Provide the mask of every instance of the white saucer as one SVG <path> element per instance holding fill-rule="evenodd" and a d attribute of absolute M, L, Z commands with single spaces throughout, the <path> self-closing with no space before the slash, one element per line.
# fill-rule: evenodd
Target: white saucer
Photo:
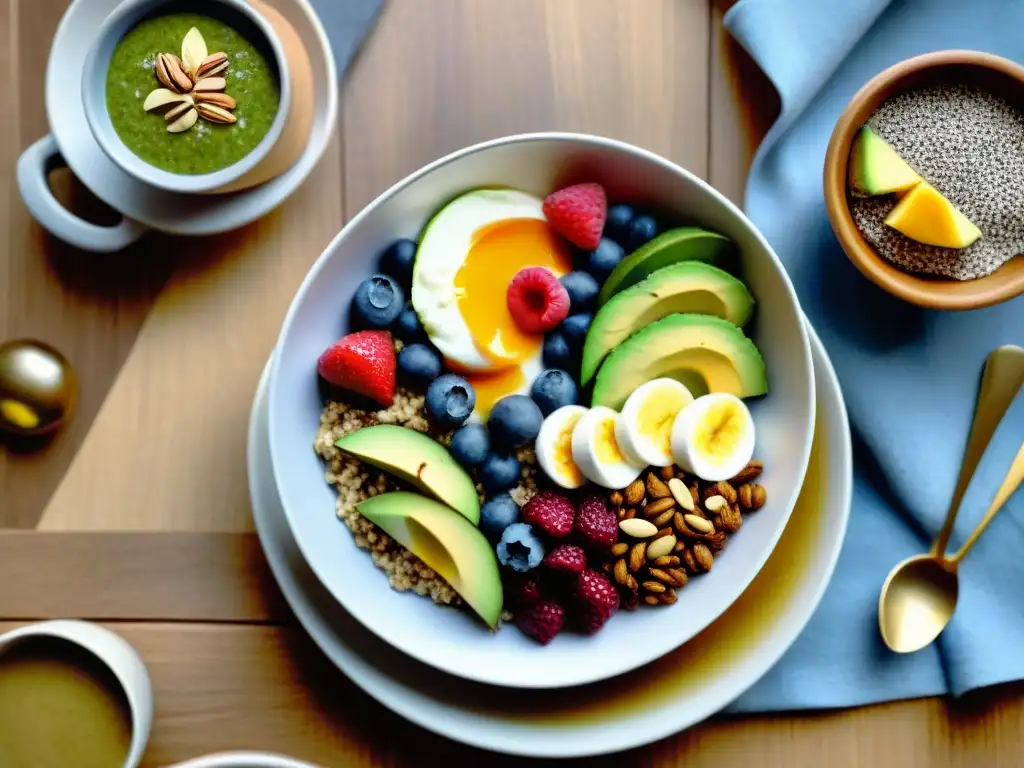
<path fill-rule="evenodd" d="M 258 187 L 235 193 L 219 195 L 187 195 L 165 191 L 144 184 L 117 167 L 99 146 L 86 121 L 79 75 L 100 24 L 121 0 L 75 0 L 66 12 L 54 36 L 46 75 L 46 106 L 49 125 L 60 152 L 69 168 L 94 194 L 117 211 L 153 230 L 182 235 L 204 235 L 229 231 L 261 218 L 295 191 L 319 161 L 336 129 L 338 88 L 334 57 L 324 31 L 308 0 L 270 0 L 270 4 L 292 24 L 307 49 L 313 69 L 314 118 L 308 145 L 299 160 L 280 176 Z"/>
<path fill-rule="evenodd" d="M 764 567 L 737 602 L 712 625 L 683 646 L 633 673 L 583 687 L 538 691 L 489 686 L 448 675 L 402 654 L 372 634 L 337 604 L 302 559 L 283 512 L 272 473 L 266 423 L 266 370 L 255 395 L 248 440 L 248 472 L 256 529 L 276 579 L 297 618 L 328 657 L 362 689 L 396 713 L 433 732 L 481 748 L 534 757 L 577 757 L 620 751 L 652 742 L 695 724 L 726 706 L 757 681 L 787 650 L 811 617 L 833 572 L 846 529 L 852 486 L 852 455 L 847 417 L 837 379 L 819 339 L 811 332 L 818 412 L 815 441 L 803 491 L 785 532 Z"/>

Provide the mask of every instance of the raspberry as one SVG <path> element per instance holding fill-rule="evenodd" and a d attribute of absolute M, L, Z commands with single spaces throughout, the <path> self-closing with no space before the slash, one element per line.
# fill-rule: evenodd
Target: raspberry
<path fill-rule="evenodd" d="M 525 573 L 513 572 L 508 575 L 505 586 L 511 605 L 515 607 L 524 606 L 536 602 L 542 598 L 543 592 L 538 570 Z"/>
<path fill-rule="evenodd" d="M 549 195 L 543 202 L 543 212 L 552 228 L 575 245 L 590 252 L 598 247 L 607 215 L 607 202 L 604 189 L 598 184 L 589 183 L 576 185 L 559 190 Z"/>
<path fill-rule="evenodd" d="M 572 531 L 574 519 L 574 511 L 572 503 L 566 498 L 550 491 L 540 491 L 521 510 L 520 517 L 522 521 L 532 525 L 553 538 L 561 538 L 567 536 Z"/>
<path fill-rule="evenodd" d="M 560 605 L 552 601 L 542 600 L 531 605 L 516 614 L 515 622 L 521 631 L 541 644 L 546 645 L 560 632 L 565 622 L 565 609 Z"/>
<path fill-rule="evenodd" d="M 568 292 L 558 279 L 548 270 L 540 267 L 528 267 L 517 272 L 510 282 L 506 294 L 507 308 L 517 326 L 526 333 L 541 333 L 555 328 L 565 319 L 569 312 L 570 302 Z"/>
<path fill-rule="evenodd" d="M 607 550 L 614 546 L 618 538 L 618 524 L 615 514 L 608 508 L 603 499 L 597 496 L 589 496 L 582 501 L 575 519 L 575 531 L 585 543 L 602 550 Z"/>
<path fill-rule="evenodd" d="M 576 596 L 579 604 L 580 616 L 584 630 L 589 634 L 597 633 L 618 608 L 620 603 L 619 594 L 609 579 L 602 573 L 592 570 L 586 570 L 578 576 Z"/>
<path fill-rule="evenodd" d="M 572 573 L 582 573 L 586 568 L 587 562 L 584 550 L 579 546 L 568 544 L 561 544 L 546 555 L 541 564 L 553 570 Z"/>

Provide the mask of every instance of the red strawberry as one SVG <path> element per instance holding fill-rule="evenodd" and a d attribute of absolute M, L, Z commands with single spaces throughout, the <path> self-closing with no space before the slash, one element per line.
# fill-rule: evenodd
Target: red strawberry
<path fill-rule="evenodd" d="M 554 538 L 561 538 L 567 536 L 572 531 L 574 519 L 574 509 L 572 503 L 566 498 L 556 493 L 549 491 L 541 491 L 534 496 L 522 509 L 520 514 L 521 520 L 538 528 L 548 535 Z"/>
<path fill-rule="evenodd" d="M 543 564 L 552 570 L 573 573 L 581 573 L 586 569 L 587 561 L 584 550 L 576 545 L 562 544 L 550 551 L 543 560 Z"/>
<path fill-rule="evenodd" d="M 568 292 L 560 282 L 548 269 L 537 267 L 530 267 L 520 270 L 511 280 L 506 293 L 507 308 L 517 326 L 526 333 L 541 333 L 556 328 L 569 314 L 570 302 Z"/>
<path fill-rule="evenodd" d="M 318 359 L 318 372 L 329 383 L 370 398 L 384 406 L 392 405 L 395 391 L 396 359 L 391 335 L 388 331 L 370 330 L 353 333 L 344 337 L 327 349 Z"/>
<path fill-rule="evenodd" d="M 589 496 L 582 501 L 575 519 L 575 530 L 584 542 L 602 550 L 607 550 L 614 546 L 618 539 L 618 524 L 616 516 L 608 507 L 602 498 L 598 496 Z"/>
<path fill-rule="evenodd" d="M 516 614 L 515 623 L 523 633 L 544 645 L 548 644 L 561 630 L 565 622 L 565 609 L 557 603 L 545 600 L 534 603 Z"/>
<path fill-rule="evenodd" d="M 597 633 L 618 608 L 620 603 L 619 594 L 608 578 L 602 573 L 592 570 L 586 570 L 578 576 L 576 596 L 579 603 L 580 615 L 584 630 L 589 634 Z"/>
<path fill-rule="evenodd" d="M 607 211 L 607 201 L 604 189 L 599 184 L 589 183 L 571 186 L 557 191 L 547 196 L 543 202 L 543 212 L 552 228 L 575 245 L 586 250 L 594 250 L 598 246 L 605 223 Z"/>
<path fill-rule="evenodd" d="M 526 573 L 513 572 L 508 578 L 506 584 L 507 593 L 513 606 L 524 606 L 535 602 L 541 599 L 543 593 L 540 578 L 538 571 L 534 570 Z"/>

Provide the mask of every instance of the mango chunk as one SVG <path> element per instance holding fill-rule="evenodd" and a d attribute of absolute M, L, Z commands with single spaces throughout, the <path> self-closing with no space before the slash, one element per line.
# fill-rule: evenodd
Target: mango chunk
<path fill-rule="evenodd" d="M 863 197 L 881 195 L 904 191 L 911 188 L 921 181 L 921 177 L 889 144 L 869 127 L 865 125 L 861 129 L 853 143 L 849 163 L 848 178 L 851 191 L 854 196 Z"/>
<path fill-rule="evenodd" d="M 956 249 L 966 248 L 982 236 L 982 232 L 946 198 L 927 182 L 922 181 L 903 197 L 886 218 L 884 223 L 908 237 L 923 244 Z"/>

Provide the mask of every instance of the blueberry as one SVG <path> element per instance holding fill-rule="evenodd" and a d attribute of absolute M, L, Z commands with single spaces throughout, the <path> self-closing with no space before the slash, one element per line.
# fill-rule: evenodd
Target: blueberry
<path fill-rule="evenodd" d="M 634 251 L 654 238 L 658 233 L 658 228 L 657 223 L 653 217 L 649 215 L 641 215 L 634 218 L 630 223 L 626 246 L 630 252 Z"/>
<path fill-rule="evenodd" d="M 451 374 L 446 374 L 435 379 L 429 386 L 426 393 L 426 408 L 429 414 L 440 427 L 447 429 L 458 427 L 469 418 L 475 405 L 475 390 L 464 378 Z"/>
<path fill-rule="evenodd" d="M 356 290 L 351 309 L 351 319 L 353 326 L 359 329 L 385 329 L 397 318 L 404 305 L 404 296 L 402 288 L 392 278 L 382 274 L 376 274 L 360 283 Z"/>
<path fill-rule="evenodd" d="M 408 383 L 418 390 L 424 389 L 441 374 L 442 364 L 440 356 L 436 350 L 425 344 L 411 344 L 403 347 L 398 355 L 397 362 L 398 372 L 403 381 Z"/>
<path fill-rule="evenodd" d="M 621 262 L 625 255 L 623 247 L 613 240 L 606 238 L 601 238 L 598 247 L 587 256 L 584 269 L 599 283 L 603 283 L 608 277 L 617 265 Z"/>
<path fill-rule="evenodd" d="M 525 572 L 537 567 L 541 562 L 545 554 L 543 544 L 533 532 L 532 526 L 524 523 L 515 523 L 504 529 L 496 549 L 498 558 L 500 563 L 516 571 Z"/>
<path fill-rule="evenodd" d="M 571 348 L 577 350 L 581 349 L 587 332 L 594 316 L 586 312 L 568 316 L 563 322 L 561 326 L 561 330 L 568 342 Z"/>
<path fill-rule="evenodd" d="M 592 310 L 601 285 L 589 273 L 582 271 L 573 271 L 560 278 L 561 283 L 568 293 L 570 300 L 570 313 Z"/>
<path fill-rule="evenodd" d="M 411 304 L 407 304 L 403 310 L 399 313 L 392 326 L 392 333 L 399 339 L 409 344 L 423 342 L 427 341 L 427 336 L 414 309 Z"/>
<path fill-rule="evenodd" d="M 399 239 L 392 243 L 380 256 L 379 267 L 380 271 L 392 277 L 408 291 L 411 287 L 413 266 L 417 250 L 417 245 L 414 241 L 407 239 Z"/>
<path fill-rule="evenodd" d="M 479 471 L 480 480 L 488 494 L 494 494 L 514 487 L 519 483 L 521 469 L 520 462 L 513 456 L 496 453 L 491 453 L 486 458 Z"/>
<path fill-rule="evenodd" d="M 481 508 L 479 524 L 479 530 L 493 543 L 497 542 L 502 536 L 505 529 L 519 521 L 520 508 L 508 493 L 502 493 L 488 500 Z"/>
<path fill-rule="evenodd" d="M 634 210 L 630 205 L 624 204 L 617 204 L 609 207 L 607 212 L 604 235 L 622 244 L 626 241 L 629 229 L 629 225 L 635 215 Z"/>
<path fill-rule="evenodd" d="M 546 369 L 535 378 L 531 387 L 530 396 L 540 409 L 541 412 L 545 417 L 562 406 L 576 404 L 578 392 L 576 384 L 571 375 L 567 371 L 559 369 Z"/>
<path fill-rule="evenodd" d="M 490 451 L 490 441 L 487 429 L 481 424 L 466 424 L 455 432 L 451 441 L 451 452 L 458 463 L 466 468 L 478 466 L 483 463 Z"/>
<path fill-rule="evenodd" d="M 543 362 L 546 367 L 568 370 L 572 367 L 573 353 L 566 335 L 559 330 L 555 330 L 546 335 L 543 345 Z"/>
<path fill-rule="evenodd" d="M 526 395 L 510 395 L 498 400 L 489 413 L 488 426 L 492 440 L 499 447 L 510 450 L 521 446 L 537 437 L 543 420 L 543 416 L 537 404 Z"/>

